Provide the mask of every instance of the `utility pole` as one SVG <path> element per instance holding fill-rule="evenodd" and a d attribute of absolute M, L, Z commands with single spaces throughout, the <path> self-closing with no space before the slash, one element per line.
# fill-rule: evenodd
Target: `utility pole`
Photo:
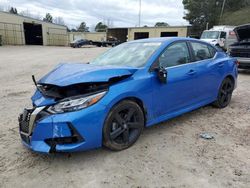
<path fill-rule="evenodd" d="M 141 0 L 139 0 L 139 28 L 141 24 Z"/>
<path fill-rule="evenodd" d="M 227 0 L 224 0 L 223 3 L 221 11 L 219 23 L 221 23 L 221 21 L 223 14 L 226 1 Z"/>
<path fill-rule="evenodd" d="M 206 25 L 206 30 L 208 30 L 209 26 L 209 22 L 207 22 Z"/>

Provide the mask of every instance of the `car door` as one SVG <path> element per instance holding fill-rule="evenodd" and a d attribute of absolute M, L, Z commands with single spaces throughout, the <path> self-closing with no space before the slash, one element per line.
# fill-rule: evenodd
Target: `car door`
<path fill-rule="evenodd" d="M 220 31 L 219 42 L 220 47 L 224 47 L 223 48 L 225 47 L 226 39 L 226 32 L 222 31 L 221 33 Z"/>
<path fill-rule="evenodd" d="M 153 95 L 153 100 L 155 111 L 156 116 L 160 116 L 165 114 L 169 114 L 180 110 L 194 104 L 196 100 L 196 96 L 195 87 L 197 81 L 195 64 L 190 63 L 191 59 L 190 52 L 188 46 L 186 42 L 177 42 L 166 48 L 164 52 L 160 56 L 158 59 L 158 64 L 166 69 L 167 73 L 167 84 L 160 83 L 158 79 L 156 73 L 153 79 L 154 88 Z"/>
<path fill-rule="evenodd" d="M 211 46 L 207 44 L 203 43 L 190 41 L 190 47 L 191 47 L 196 66 L 197 76 L 199 78 L 196 83 L 197 100 L 199 100 L 196 102 L 203 102 L 208 101 L 214 98 L 217 93 L 217 89 L 218 83 L 220 76 L 220 69 L 223 69 L 224 64 L 220 62 L 216 62 L 218 61 L 213 57 L 216 55 L 216 50 Z"/>

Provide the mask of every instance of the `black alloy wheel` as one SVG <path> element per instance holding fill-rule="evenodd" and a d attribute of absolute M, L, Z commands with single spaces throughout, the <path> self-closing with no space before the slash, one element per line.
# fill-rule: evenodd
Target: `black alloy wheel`
<path fill-rule="evenodd" d="M 220 87 L 219 92 L 217 98 L 217 99 L 214 103 L 215 106 L 219 108 L 225 108 L 230 103 L 234 87 L 234 85 L 233 81 L 229 78 L 225 78 L 222 83 Z"/>
<path fill-rule="evenodd" d="M 103 145 L 112 150 L 119 151 L 127 148 L 133 145 L 139 137 L 143 130 L 144 126 L 144 114 L 141 108 L 136 102 L 129 100 L 124 100 L 116 105 L 116 106 L 112 108 L 106 119 L 103 130 Z"/>

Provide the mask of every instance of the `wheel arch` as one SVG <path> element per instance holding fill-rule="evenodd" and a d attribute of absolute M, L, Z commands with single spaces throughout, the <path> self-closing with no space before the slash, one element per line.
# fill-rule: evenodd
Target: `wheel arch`
<path fill-rule="evenodd" d="M 229 74 L 228 76 L 227 74 L 223 80 L 227 78 L 229 78 L 233 83 L 234 88 L 235 86 L 235 78 L 231 75 Z"/>
<path fill-rule="evenodd" d="M 129 97 L 125 97 L 120 99 L 113 104 L 110 110 L 118 104 L 123 101 L 128 100 L 132 101 L 138 104 L 143 112 L 144 116 L 144 121 L 145 119 L 144 126 L 146 126 L 147 118 L 147 113 L 148 115 L 147 108 L 141 99 L 137 97 L 131 96 L 127 96 Z"/>

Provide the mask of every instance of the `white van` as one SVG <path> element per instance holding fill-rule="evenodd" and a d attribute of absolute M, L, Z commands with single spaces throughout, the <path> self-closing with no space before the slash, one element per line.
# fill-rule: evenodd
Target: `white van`
<path fill-rule="evenodd" d="M 203 31 L 203 32 L 200 39 L 209 43 L 215 46 L 217 46 L 222 48 L 227 51 L 229 46 L 237 41 L 237 38 L 234 31 L 232 30 L 236 27 L 234 26 L 215 26 L 209 30 L 207 30 Z"/>

